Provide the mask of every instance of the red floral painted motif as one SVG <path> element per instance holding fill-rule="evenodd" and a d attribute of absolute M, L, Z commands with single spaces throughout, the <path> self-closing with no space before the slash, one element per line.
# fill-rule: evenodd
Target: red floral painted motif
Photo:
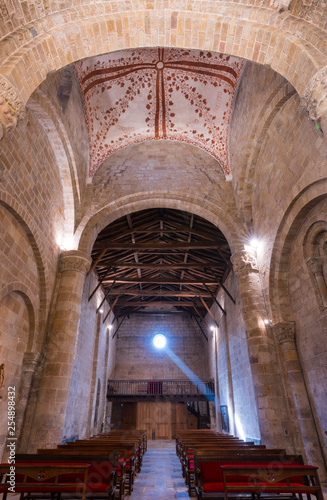
<path fill-rule="evenodd" d="M 90 176 L 92 176 L 102 161 L 112 153 L 123 147 L 142 141 L 167 139 L 186 142 L 205 149 L 219 161 L 226 175 L 230 174 L 228 159 L 228 128 L 235 89 L 243 63 L 241 59 L 215 53 L 191 50 L 159 48 L 128 50 L 85 60 L 74 65 L 80 84 L 85 105 L 90 144 Z"/>

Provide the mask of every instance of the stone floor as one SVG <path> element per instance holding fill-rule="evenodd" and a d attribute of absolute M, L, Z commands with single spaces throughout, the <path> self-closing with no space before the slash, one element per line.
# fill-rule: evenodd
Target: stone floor
<path fill-rule="evenodd" d="M 132 495 L 126 496 L 124 500 L 173 500 L 177 499 L 181 500 L 190 498 L 188 494 L 182 474 L 180 462 L 176 455 L 175 441 L 171 440 L 148 440 L 148 449 L 143 459 L 143 463 L 141 472 L 136 478 Z M 323 490 L 324 500 L 327 500 L 327 488 L 324 484 Z"/>
<path fill-rule="evenodd" d="M 125 500 L 162 500 L 189 499 L 185 482 L 182 476 L 182 469 L 179 460 L 176 455 L 175 441 L 171 440 L 156 440 L 154 441 L 148 440 L 148 449 L 143 459 L 142 469 L 135 481 L 132 495 L 125 497 Z"/>

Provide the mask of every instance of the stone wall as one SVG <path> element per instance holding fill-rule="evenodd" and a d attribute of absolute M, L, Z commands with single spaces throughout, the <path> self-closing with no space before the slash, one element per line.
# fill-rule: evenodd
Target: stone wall
<path fill-rule="evenodd" d="M 81 439 L 101 431 L 101 426 L 103 422 L 106 400 L 107 378 L 114 365 L 115 347 L 115 339 L 112 341 L 113 329 L 107 329 L 113 320 L 112 312 L 103 324 L 103 320 L 109 309 L 108 302 L 104 303 L 101 310 L 96 315 L 96 310 L 104 297 L 101 288 L 95 293 L 92 299 L 88 301 L 89 297 L 97 285 L 97 278 L 95 273 L 91 273 L 86 279 L 82 299 L 82 310 L 78 334 L 75 345 L 75 352 L 66 411 L 66 416 L 62 439 L 66 439 L 77 436 Z"/>
<path fill-rule="evenodd" d="M 302 363 L 304 377 L 312 410 L 302 414 L 302 419 L 307 430 L 306 441 L 313 446 L 317 437 L 311 434 L 305 420 L 314 418 L 324 453 L 327 459 L 327 410 L 325 402 L 327 390 L 326 368 L 327 364 L 327 340 L 326 336 L 327 322 L 327 308 L 322 308 L 318 301 L 311 273 L 305 261 L 303 249 L 306 234 L 312 225 L 320 221 L 324 221 L 327 228 L 327 204 L 325 200 L 312 209 L 304 220 L 302 226 L 293 243 L 290 260 L 289 283 L 289 289 L 292 312 L 294 316 L 296 341 L 299 356 Z M 327 285 L 327 277 L 325 273 L 324 280 Z"/>
<path fill-rule="evenodd" d="M 0 193 L 1 233 L 0 258 L 2 263 L 0 277 L 0 299 L 3 317 L 1 321 L 3 332 L 1 341 L 4 357 L 6 349 L 14 347 L 13 341 L 17 350 L 15 368 L 9 368 L 4 359 L 5 369 L 4 392 L 2 401 L 5 405 L 7 401 L 6 393 L 8 385 L 15 384 L 17 403 L 17 444 L 19 448 L 22 441 L 28 442 L 29 429 L 23 429 L 26 408 L 32 408 L 29 397 L 33 374 L 38 362 L 39 356 L 44 350 L 47 332 L 47 325 L 57 269 L 59 250 L 57 238 L 62 232 L 64 220 L 62 211 L 63 201 L 62 190 L 57 166 L 46 135 L 31 112 L 28 111 L 26 119 L 11 135 L 3 140 L 0 150 L 1 184 Z M 2 425 L 3 430 L 2 443 L 7 429 Z M 11 359 L 16 356 L 10 354 Z"/>
<path fill-rule="evenodd" d="M 194 319 L 182 316 L 161 314 L 153 317 L 146 315 L 131 315 L 130 320 L 126 318 L 120 329 L 118 334 L 115 371 L 113 375 L 114 379 L 133 379 L 137 380 L 146 379 L 188 379 L 192 372 L 201 379 L 205 379 L 209 375 L 207 371 L 206 342 Z M 164 334 L 167 339 L 168 349 L 160 351 L 153 346 L 152 339 L 156 333 Z"/>
<path fill-rule="evenodd" d="M 79 85 L 73 66 L 69 66 L 53 74 L 49 75 L 32 97 L 37 99 L 56 127 L 59 139 L 62 143 L 69 167 L 69 169 L 63 178 L 63 182 L 67 183 L 71 178 L 73 199 L 69 203 L 74 203 L 75 213 L 75 226 L 80 220 L 87 186 L 89 163 L 89 151 L 88 132 L 85 120 L 84 107 Z M 62 170 L 63 165 L 59 162 L 59 166 Z M 70 200 L 65 200 L 67 204 Z"/>
<path fill-rule="evenodd" d="M 261 439 L 258 423 L 257 406 L 255 398 L 247 344 L 246 335 L 239 290 L 237 280 L 231 273 L 226 281 L 225 286 L 236 302 L 235 305 L 222 289 L 218 294 L 217 299 L 226 312 L 226 318 L 215 303 L 211 309 L 219 325 L 219 329 L 209 333 L 209 354 L 211 361 L 211 377 L 215 378 L 215 336 L 217 331 L 217 346 L 219 405 L 227 405 L 228 409 L 230 433 L 238 436 L 243 439 L 252 438 L 257 440 Z M 206 320 L 211 326 L 216 326 L 208 313 Z M 221 423 L 218 419 L 218 429 L 221 429 Z"/>

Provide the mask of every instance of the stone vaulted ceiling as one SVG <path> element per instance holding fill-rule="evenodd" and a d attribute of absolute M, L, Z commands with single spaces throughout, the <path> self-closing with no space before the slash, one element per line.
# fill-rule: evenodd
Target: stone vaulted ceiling
<path fill-rule="evenodd" d="M 243 63 L 240 59 L 216 53 L 192 50 L 152 48 L 127 50 L 88 59 L 75 64 L 75 68 L 79 81 L 85 105 L 90 144 L 90 176 L 92 176 L 103 160 L 119 149 L 137 142 L 156 139 L 164 139 L 187 142 L 202 148 L 215 157 L 221 165 L 227 177 L 230 173 L 228 158 L 228 128 L 235 90 Z"/>

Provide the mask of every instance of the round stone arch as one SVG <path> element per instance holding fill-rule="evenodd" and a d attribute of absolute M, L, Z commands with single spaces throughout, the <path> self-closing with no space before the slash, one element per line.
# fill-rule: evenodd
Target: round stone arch
<path fill-rule="evenodd" d="M 311 281 L 314 288 L 317 301 L 321 311 L 327 310 L 327 220 L 317 220 L 312 223 L 305 236 L 303 244 L 303 253 L 309 272 Z"/>
<path fill-rule="evenodd" d="M 22 283 L 18 282 L 14 282 L 6 285 L 0 291 L 0 304 L 5 297 L 10 294 L 16 293 L 22 297 L 25 303 L 28 312 L 29 318 L 29 334 L 26 352 L 32 352 L 35 348 L 35 340 L 36 326 L 38 323 L 38 305 L 35 300 L 31 291 L 27 286 Z"/>
<path fill-rule="evenodd" d="M 77 169 L 73 151 L 66 131 L 57 110 L 46 95 L 38 89 L 29 100 L 27 104 L 28 108 L 32 113 L 40 125 L 45 131 L 50 146 L 57 163 L 62 187 L 64 204 L 64 235 L 69 237 L 73 234 L 76 218 L 76 214 L 80 205 L 80 196 Z"/>
<path fill-rule="evenodd" d="M 0 203 L 16 220 L 23 229 L 31 245 L 34 255 L 39 277 L 40 296 L 38 306 L 34 305 L 34 310 L 39 312 L 34 314 L 35 327 L 37 333 L 34 337 L 33 345 L 41 347 L 44 343 L 45 337 L 45 331 L 49 306 L 49 280 L 45 264 L 44 266 L 45 258 L 42 250 L 43 246 L 39 237 L 35 226 L 35 222 L 20 205 L 17 201 L 7 193 L 0 191 Z M 30 296 L 29 295 L 26 288 L 26 296 Z"/>
<path fill-rule="evenodd" d="M 290 205 L 279 227 L 275 240 L 271 259 L 269 283 L 269 292 L 271 307 L 272 319 L 273 323 L 288 322 L 293 322 L 293 317 L 288 290 L 288 271 L 291 254 L 292 243 L 301 225 L 303 220 L 314 207 L 323 200 L 327 199 L 327 178 L 315 182 L 302 190 Z"/>
<path fill-rule="evenodd" d="M 157 46 L 209 50 L 239 57 L 268 66 L 285 77 L 302 96 L 313 76 L 327 64 L 327 54 L 322 53 L 319 44 L 325 33 L 315 26 L 288 13 L 279 13 L 274 9 L 239 4 L 232 2 L 228 5 L 222 2 L 203 1 L 194 0 L 189 3 L 187 12 L 183 0 L 175 0 L 173 8 L 158 8 L 155 2 L 142 9 L 138 2 L 133 2 L 127 11 L 125 2 L 121 1 L 105 6 L 93 2 L 86 18 L 87 5 L 73 7 L 65 10 L 65 15 L 59 16 L 55 13 L 51 15 L 34 20 L 33 27 L 27 25 L 12 33 L 3 41 L 4 51 L 8 56 L 0 70 L 0 74 L 12 84 L 25 103 L 49 72 L 56 71 L 78 60 L 106 53 L 129 48 Z M 44 31 L 46 25 L 51 26 L 51 30 Z M 35 36 L 31 36 L 32 29 Z"/>
<path fill-rule="evenodd" d="M 205 219 L 210 222 L 222 231 L 233 253 L 243 247 L 245 241 L 240 241 L 240 236 L 243 232 L 242 229 L 235 224 L 226 213 L 198 200 L 183 198 L 171 194 L 167 197 L 167 193 L 149 193 L 125 197 L 118 200 L 114 203 L 105 207 L 87 221 L 82 224 L 80 228 L 81 232 L 78 249 L 90 255 L 95 241 L 100 231 L 112 222 L 119 218 L 137 211 L 154 208 L 167 208 L 179 210 L 195 214 Z"/>

